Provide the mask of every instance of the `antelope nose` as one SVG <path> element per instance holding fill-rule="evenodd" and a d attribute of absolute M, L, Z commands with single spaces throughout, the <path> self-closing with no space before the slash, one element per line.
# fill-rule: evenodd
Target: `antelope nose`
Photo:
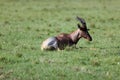
<path fill-rule="evenodd" d="M 89 41 L 92 41 L 92 38 L 90 38 Z"/>

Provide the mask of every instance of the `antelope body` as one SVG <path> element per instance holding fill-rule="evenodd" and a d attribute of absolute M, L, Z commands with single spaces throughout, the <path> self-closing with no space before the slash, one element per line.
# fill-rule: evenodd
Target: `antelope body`
<path fill-rule="evenodd" d="M 78 26 L 78 29 L 75 31 L 69 34 L 65 33 L 62 33 L 57 36 L 53 37 L 51 37 L 47 39 L 44 41 L 43 42 L 41 46 L 41 50 L 63 50 L 66 46 L 70 46 L 75 45 L 77 44 L 80 38 L 84 38 L 90 41 L 92 41 L 92 38 L 89 33 L 87 28 L 85 20 L 79 17 L 77 17 L 77 21 L 78 19 L 82 24 L 82 25 L 81 27 L 79 23 L 77 26 Z"/>

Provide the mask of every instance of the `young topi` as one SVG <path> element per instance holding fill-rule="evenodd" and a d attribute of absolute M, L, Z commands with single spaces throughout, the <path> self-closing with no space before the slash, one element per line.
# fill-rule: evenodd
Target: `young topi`
<path fill-rule="evenodd" d="M 86 23 L 84 19 L 79 17 L 77 17 L 77 21 L 78 20 L 81 22 L 82 26 L 79 25 L 81 24 L 77 24 L 78 28 L 78 29 L 71 33 L 70 34 L 64 33 L 59 34 L 58 36 L 52 37 L 49 38 L 44 41 L 43 42 L 41 46 L 41 50 L 61 50 L 65 49 L 66 46 L 70 46 L 75 45 L 76 47 L 76 45 L 80 39 L 80 38 L 84 38 L 90 41 L 92 41 L 92 37 L 90 35 L 88 31 L 90 29 L 87 29 Z"/>

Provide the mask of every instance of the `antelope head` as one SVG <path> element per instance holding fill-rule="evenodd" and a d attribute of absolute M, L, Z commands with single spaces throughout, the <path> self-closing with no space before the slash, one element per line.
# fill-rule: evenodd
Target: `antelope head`
<path fill-rule="evenodd" d="M 86 23 L 84 19 L 79 17 L 77 17 L 77 21 L 78 20 L 81 22 L 82 26 L 79 25 L 81 24 L 77 24 L 77 27 L 78 25 L 80 35 L 78 36 L 81 37 L 82 39 L 82 37 L 90 41 L 92 41 L 92 37 L 90 35 L 88 31 L 90 30 L 88 29 L 87 28 Z"/>

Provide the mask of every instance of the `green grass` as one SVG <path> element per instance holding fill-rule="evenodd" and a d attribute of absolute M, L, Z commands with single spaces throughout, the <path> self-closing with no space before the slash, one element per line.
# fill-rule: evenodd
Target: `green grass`
<path fill-rule="evenodd" d="M 120 0 L 0 0 L 0 80 L 120 80 L 120 23 Z M 81 39 L 77 45 L 78 49 L 72 48 L 68 48 L 62 51 L 41 51 L 40 48 L 42 41 L 51 36 L 55 36 L 63 32 L 69 33 L 77 29 L 77 25 L 76 16 L 82 17 L 86 20 L 88 28 L 90 28 L 90 33 L 93 38 L 93 42 L 89 42 L 85 39 Z"/>

